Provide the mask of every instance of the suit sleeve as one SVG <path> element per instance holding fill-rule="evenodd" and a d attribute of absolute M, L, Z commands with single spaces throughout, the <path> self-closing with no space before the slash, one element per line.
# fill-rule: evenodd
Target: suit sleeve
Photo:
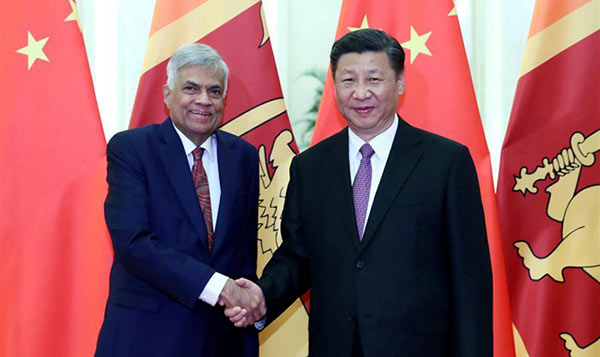
<path fill-rule="evenodd" d="M 453 302 L 451 331 L 453 335 L 451 339 L 453 346 L 451 356 L 493 356 L 492 309 L 492 278 L 491 267 L 486 235 L 485 221 L 476 171 L 472 160 L 467 148 L 463 147 L 455 155 L 448 179 L 446 215 L 447 219 L 448 247 L 450 256 L 451 276 L 451 294 Z"/>
<path fill-rule="evenodd" d="M 116 261 L 125 268 L 127 272 L 183 304 L 192 307 L 198 302 L 198 297 L 215 270 L 192 256 L 164 245 L 150 228 L 149 197 L 146 175 L 142 164 L 126 135 L 117 135 L 109 143 L 107 149 L 108 168 L 107 175 L 109 190 L 105 203 L 105 218 L 111 235 Z"/>
<path fill-rule="evenodd" d="M 249 192 L 246 211 L 248 214 L 244 217 L 246 224 L 246 228 L 242 231 L 248 232 L 249 236 L 245 239 L 246 245 L 246 249 L 244 249 L 246 256 L 246 260 L 248 263 L 244 265 L 244 277 L 251 280 L 256 281 L 257 277 L 256 271 L 257 263 L 257 250 L 258 228 L 257 230 L 258 214 L 259 188 L 259 173 L 258 153 L 253 150 L 253 160 L 249 172 L 252 177 L 248 180 L 249 184 Z"/>
<path fill-rule="evenodd" d="M 262 290 L 265 297 L 267 309 L 267 323 L 272 322 L 283 312 L 302 294 L 307 291 L 310 286 L 310 279 L 306 243 L 304 239 L 301 220 L 301 213 L 297 167 L 297 158 L 294 158 L 290 168 L 290 179 L 287 190 L 281 225 L 282 243 L 266 266 L 258 283 Z"/>

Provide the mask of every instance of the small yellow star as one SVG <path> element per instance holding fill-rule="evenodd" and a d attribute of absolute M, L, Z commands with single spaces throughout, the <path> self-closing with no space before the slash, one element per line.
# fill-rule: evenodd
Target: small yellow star
<path fill-rule="evenodd" d="M 367 19 L 367 15 L 365 15 L 361 24 L 360 27 L 356 28 L 357 27 L 349 27 L 347 28 L 351 31 L 355 31 L 361 29 L 369 28 L 368 20 Z"/>
<path fill-rule="evenodd" d="M 423 54 L 431 56 L 431 52 L 429 50 L 426 45 L 426 41 L 427 41 L 432 32 L 431 31 L 425 34 L 419 36 L 415 30 L 411 25 L 411 36 L 410 40 L 401 44 L 405 48 L 409 49 L 411 53 L 411 59 L 410 63 L 412 64 L 418 55 L 422 53 Z"/>
<path fill-rule="evenodd" d="M 71 4 L 72 11 L 67 18 L 65 18 L 64 22 L 71 21 L 77 21 L 78 26 L 81 32 L 81 27 L 80 18 L 77 5 L 74 0 L 69 0 L 70 6 Z"/>
<path fill-rule="evenodd" d="M 28 56 L 28 71 L 37 59 L 40 59 L 45 61 L 49 61 L 44 52 L 43 53 L 43 48 L 48 40 L 49 37 L 36 41 L 32 34 L 28 30 L 28 45 L 16 51 L 17 52 Z"/>

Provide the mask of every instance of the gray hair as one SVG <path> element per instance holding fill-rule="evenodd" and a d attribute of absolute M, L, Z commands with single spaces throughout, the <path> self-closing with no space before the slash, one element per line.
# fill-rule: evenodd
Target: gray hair
<path fill-rule="evenodd" d="M 217 51 L 211 47 L 207 45 L 199 43 L 192 43 L 181 46 L 172 56 L 167 65 L 166 71 L 167 73 L 167 85 L 169 89 L 173 89 L 174 84 L 178 77 L 181 69 L 185 67 L 197 65 L 212 69 L 216 72 L 219 71 L 223 73 L 224 81 L 224 96 L 227 90 L 229 70 L 227 65 Z"/>

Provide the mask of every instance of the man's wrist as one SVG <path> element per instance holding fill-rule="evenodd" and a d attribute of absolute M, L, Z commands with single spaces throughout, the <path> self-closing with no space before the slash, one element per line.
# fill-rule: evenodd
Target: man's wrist
<path fill-rule="evenodd" d="M 217 272 L 216 271 L 205 286 L 199 297 L 199 299 L 208 304 L 212 306 L 215 306 L 219 300 L 220 295 L 226 283 L 229 278 L 226 276 Z"/>

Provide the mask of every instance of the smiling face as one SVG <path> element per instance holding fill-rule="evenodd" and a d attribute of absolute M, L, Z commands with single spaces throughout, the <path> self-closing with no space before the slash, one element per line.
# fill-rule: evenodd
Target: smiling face
<path fill-rule="evenodd" d="M 346 120 L 350 128 L 354 133 L 367 142 L 391 126 L 395 117 L 398 105 L 398 100 L 404 89 L 404 74 L 400 73 L 397 77 L 389 62 L 386 52 L 365 52 L 361 53 L 351 52 L 342 55 L 339 59 L 334 79 L 334 91 L 337 104 L 339 110 Z"/>
<path fill-rule="evenodd" d="M 200 145 L 215 132 L 221 120 L 224 106 L 224 76 L 222 72 L 198 65 L 181 68 L 171 90 L 166 84 L 163 88 L 164 101 L 169 109 L 170 116 L 175 126 L 196 145 Z"/>

